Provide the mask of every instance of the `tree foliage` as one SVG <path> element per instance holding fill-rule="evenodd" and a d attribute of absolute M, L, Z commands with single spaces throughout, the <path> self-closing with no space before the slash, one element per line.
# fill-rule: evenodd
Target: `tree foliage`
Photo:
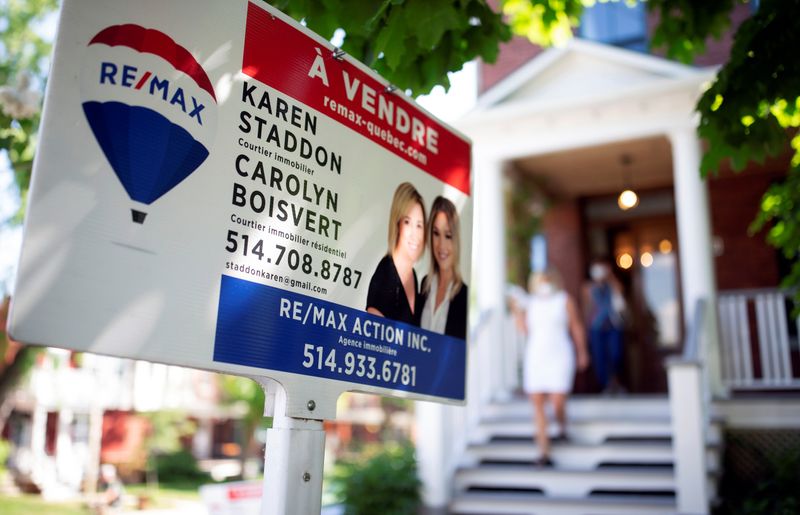
<path fill-rule="evenodd" d="M 303 20 L 309 28 L 326 38 L 331 39 L 338 28 L 344 32 L 343 50 L 374 69 L 394 85 L 417 94 L 426 93 L 439 84 L 449 88 L 447 73 L 461 69 L 464 63 L 479 57 L 488 62 L 494 62 L 498 54 L 498 42 L 510 40 L 511 32 L 499 13 L 494 12 L 483 0 L 282 0 L 271 0 L 272 4 L 298 20 Z"/>
<path fill-rule="evenodd" d="M 701 171 L 705 174 L 716 172 L 724 160 L 729 160 L 734 170 L 741 170 L 751 161 L 762 162 L 768 156 L 778 156 L 791 148 L 793 155 L 786 179 L 771 186 L 762 198 L 759 214 L 751 226 L 751 233 L 767 228 L 767 241 L 780 250 L 793 267 L 784 281 L 785 286 L 795 288 L 796 306 L 800 309 L 800 135 L 800 61 L 793 53 L 800 43 L 800 0 L 764 0 L 756 14 L 744 22 L 736 33 L 729 61 L 721 69 L 716 80 L 700 99 L 697 108 L 701 116 L 699 133 L 709 144 L 703 159 Z"/>
<path fill-rule="evenodd" d="M 0 0 L 0 22 L 2 26 L 0 33 L 0 85 L 10 86 L 25 82 L 27 74 L 31 87 L 42 92 L 48 59 L 51 49 L 51 43 L 43 39 L 36 31 L 40 23 L 57 8 L 57 0 Z M 0 112 L 0 150 L 5 150 L 15 175 L 15 181 L 20 190 L 20 198 L 24 201 L 30 180 L 39 120 L 38 113 L 28 116 L 18 116 L 25 113 L 16 113 L 5 104 Z M 19 223 L 24 212 L 21 208 L 14 217 L 12 221 Z"/>
<path fill-rule="evenodd" d="M 251 454 L 254 450 L 255 432 L 258 428 L 269 428 L 272 424 L 272 418 L 264 416 L 265 404 L 265 393 L 263 387 L 255 380 L 243 377 L 221 374 L 218 375 L 220 388 L 222 393 L 222 403 L 231 406 L 240 406 L 244 408 L 243 426 L 244 438 L 243 446 L 240 458 L 243 463 Z"/>

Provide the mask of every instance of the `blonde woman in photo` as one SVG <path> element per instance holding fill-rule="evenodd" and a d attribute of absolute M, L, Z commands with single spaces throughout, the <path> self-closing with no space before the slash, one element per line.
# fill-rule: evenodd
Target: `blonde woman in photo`
<path fill-rule="evenodd" d="M 425 249 L 426 225 L 425 207 L 422 197 L 412 184 L 405 182 L 397 187 L 391 204 L 388 232 L 388 251 L 379 263 L 371 278 L 368 291 L 366 310 L 372 314 L 411 324 L 418 325 L 419 294 L 417 277 L 413 266 L 421 257 Z"/>
<path fill-rule="evenodd" d="M 446 198 L 440 196 L 435 199 L 431 208 L 429 223 L 429 244 L 432 254 L 429 273 L 423 278 L 421 300 L 421 328 L 466 340 L 468 289 L 462 278 L 459 267 L 460 249 L 460 227 L 458 214 L 454 204 Z"/>

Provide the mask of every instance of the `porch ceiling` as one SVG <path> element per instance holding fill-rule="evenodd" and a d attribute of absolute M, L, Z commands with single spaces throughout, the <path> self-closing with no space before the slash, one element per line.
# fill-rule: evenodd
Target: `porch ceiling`
<path fill-rule="evenodd" d="M 600 146 L 578 148 L 549 154 L 532 156 L 513 161 L 514 168 L 523 175 L 535 178 L 549 195 L 560 198 L 572 198 L 597 195 L 611 194 L 621 191 L 629 176 L 632 188 L 642 190 L 669 186 L 673 184 L 671 147 L 669 141 L 665 136 L 617 142 Z M 627 166 L 622 164 L 623 156 L 628 156 L 630 160 Z"/>

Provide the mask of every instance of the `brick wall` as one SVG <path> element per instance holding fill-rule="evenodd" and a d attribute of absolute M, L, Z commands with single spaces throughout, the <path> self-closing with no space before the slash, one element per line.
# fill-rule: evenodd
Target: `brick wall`
<path fill-rule="evenodd" d="M 533 58 L 543 52 L 542 48 L 529 42 L 526 38 L 516 36 L 508 43 L 501 44 L 500 51 L 496 63 L 491 65 L 481 61 L 479 62 L 478 85 L 478 89 L 479 95 L 486 91 Z"/>
<path fill-rule="evenodd" d="M 553 266 L 561 274 L 566 291 L 579 302 L 582 283 L 585 277 L 585 267 L 583 245 L 583 231 L 579 204 L 575 200 L 560 202 L 547 210 L 543 220 L 543 231 L 547 240 L 548 265 Z"/>
<path fill-rule="evenodd" d="M 695 58 L 693 65 L 701 67 L 719 65 L 723 64 L 728 60 L 733 42 L 733 37 L 736 31 L 739 27 L 752 13 L 750 5 L 740 4 L 737 3 L 732 10 L 730 17 L 730 30 L 726 31 L 719 40 L 712 37 L 706 39 L 706 48 L 705 52 Z M 661 18 L 655 13 L 648 13 L 648 17 L 647 22 L 650 41 Z M 662 48 L 651 52 L 655 55 L 663 56 L 664 52 Z"/>
<path fill-rule="evenodd" d="M 717 285 L 719 290 L 774 287 L 780 283 L 780 275 L 777 250 L 765 243 L 763 231 L 751 237 L 748 233 L 748 227 L 757 214 L 761 197 L 771 183 L 783 177 L 787 168 L 778 162 L 773 162 L 765 167 L 753 167 L 740 175 L 725 171 L 720 177 L 711 180 L 709 186 L 712 234 L 722 242 L 722 253 L 715 258 Z"/>

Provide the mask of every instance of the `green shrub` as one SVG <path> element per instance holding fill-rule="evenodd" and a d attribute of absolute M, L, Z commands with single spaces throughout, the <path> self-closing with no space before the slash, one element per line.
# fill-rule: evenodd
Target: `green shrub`
<path fill-rule="evenodd" d="M 800 449 L 782 455 L 774 461 L 771 476 L 758 484 L 744 501 L 737 513 L 743 515 L 794 515 L 800 513 Z"/>
<path fill-rule="evenodd" d="M 367 452 L 364 459 L 338 464 L 332 478 L 332 488 L 346 508 L 346 515 L 407 515 L 416 513 L 420 504 L 420 481 L 417 476 L 417 467 L 413 446 L 406 445 L 389 444 L 372 452 Z"/>
<path fill-rule="evenodd" d="M 205 480 L 209 478 L 208 474 L 202 471 L 198 468 L 197 461 L 191 453 L 185 450 L 181 450 L 176 452 L 156 456 L 154 460 L 156 470 L 159 480 L 164 483 Z"/>

